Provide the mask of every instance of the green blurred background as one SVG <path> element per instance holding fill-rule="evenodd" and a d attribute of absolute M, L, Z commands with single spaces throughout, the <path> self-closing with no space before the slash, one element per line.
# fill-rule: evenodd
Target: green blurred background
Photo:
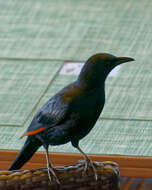
<path fill-rule="evenodd" d="M 50 0 L 38 1 L 30 0 L 24 1 L 12 0 L 0 1 L 0 149 L 19 150 L 24 143 L 25 139 L 20 140 L 19 138 L 27 128 L 34 115 L 43 103 L 51 96 L 65 85 L 76 79 L 76 74 L 62 74 L 60 71 L 67 60 L 82 62 L 92 55 L 98 52 L 107 52 L 119 56 L 132 56 L 137 61 L 124 64 L 114 75 L 109 76 L 106 82 L 106 103 L 103 112 L 94 128 L 88 136 L 81 140 L 80 145 L 85 152 L 91 154 L 104 154 L 146 156 L 152 156 L 152 87 L 151 83 L 152 79 L 152 63 L 151 59 L 152 55 L 152 0 L 142 0 L 113 0 L 109 1 L 103 0 L 98 0 L 94 1 L 90 0 Z M 68 144 L 56 147 L 50 147 L 50 151 L 57 152 L 78 153 L 69 142 Z M 42 147 L 39 151 L 43 151 Z"/>

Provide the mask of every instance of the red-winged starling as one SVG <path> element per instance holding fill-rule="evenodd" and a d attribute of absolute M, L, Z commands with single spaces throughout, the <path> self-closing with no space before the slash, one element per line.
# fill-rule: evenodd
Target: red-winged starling
<path fill-rule="evenodd" d="M 79 150 L 83 155 L 85 159 L 85 172 L 89 165 L 93 168 L 95 174 L 95 178 L 97 179 L 97 175 L 94 167 L 91 161 L 84 152 L 80 149 L 79 145 L 79 141 L 89 133 L 95 124 L 99 116 L 103 109 L 105 101 L 105 80 L 111 70 L 115 68 L 116 66 L 129 61 L 134 61 L 134 59 L 129 57 L 117 57 L 107 53 L 99 53 L 90 57 L 85 63 L 76 81 L 68 85 L 62 89 L 47 101 L 37 113 L 33 119 L 30 125 L 27 130 L 22 137 L 27 136 L 25 143 L 20 152 L 15 159 L 9 169 L 10 170 L 16 170 L 21 168 L 33 155 L 37 151 L 40 146 L 44 147 L 46 151 L 47 165 L 49 177 L 51 180 L 51 174 L 55 177 L 57 182 L 60 183 L 56 175 L 50 160 L 48 150 L 49 145 L 59 145 L 71 142 L 73 146 Z"/>

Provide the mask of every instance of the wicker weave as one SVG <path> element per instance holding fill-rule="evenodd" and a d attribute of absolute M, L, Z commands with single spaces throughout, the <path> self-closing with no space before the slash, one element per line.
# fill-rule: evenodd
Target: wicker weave
<path fill-rule="evenodd" d="M 117 164 L 116 163 L 108 162 L 94 162 L 94 165 L 97 171 L 98 176 L 98 180 L 97 181 L 95 180 L 93 172 L 91 168 L 88 169 L 86 174 L 83 173 L 84 163 L 83 161 L 79 161 L 76 165 L 73 165 L 61 167 L 56 167 L 55 169 L 61 183 L 59 186 L 53 178 L 51 182 L 50 182 L 48 178 L 47 168 L 32 170 L 8 171 L 0 171 L 0 190 L 34 190 L 39 190 L 44 189 L 49 190 L 49 189 L 53 190 L 62 189 L 62 190 L 66 189 L 70 189 L 75 190 L 73 189 L 83 190 L 87 189 L 88 190 L 94 189 L 109 190 L 119 190 L 119 169 Z"/>

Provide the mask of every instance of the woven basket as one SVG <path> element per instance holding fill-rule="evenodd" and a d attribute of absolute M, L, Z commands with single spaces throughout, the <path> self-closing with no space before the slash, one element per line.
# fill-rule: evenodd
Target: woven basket
<path fill-rule="evenodd" d="M 57 184 L 53 177 L 51 183 L 48 178 L 47 168 L 31 170 L 9 171 L 0 171 L 0 190 L 39 190 L 43 189 L 50 190 L 62 190 L 69 189 L 76 190 L 74 189 L 81 190 L 90 190 L 94 189 L 109 190 L 119 190 L 119 169 L 117 164 L 112 162 L 93 162 L 94 165 L 97 171 L 98 176 L 98 180 L 96 181 L 94 177 L 94 174 L 91 168 L 88 168 L 87 172 L 84 174 L 83 170 L 84 168 L 84 161 L 80 161 L 76 164 L 62 167 L 56 167 L 55 170 L 58 177 L 61 183 L 61 185 Z"/>

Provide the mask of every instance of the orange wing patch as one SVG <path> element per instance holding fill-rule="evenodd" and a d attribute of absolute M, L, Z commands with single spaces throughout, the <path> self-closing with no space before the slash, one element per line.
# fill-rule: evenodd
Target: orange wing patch
<path fill-rule="evenodd" d="M 26 132 L 19 138 L 23 138 L 25 136 L 29 136 L 37 134 L 44 131 L 45 129 L 45 127 L 42 127 L 40 128 L 32 131 Z"/>

